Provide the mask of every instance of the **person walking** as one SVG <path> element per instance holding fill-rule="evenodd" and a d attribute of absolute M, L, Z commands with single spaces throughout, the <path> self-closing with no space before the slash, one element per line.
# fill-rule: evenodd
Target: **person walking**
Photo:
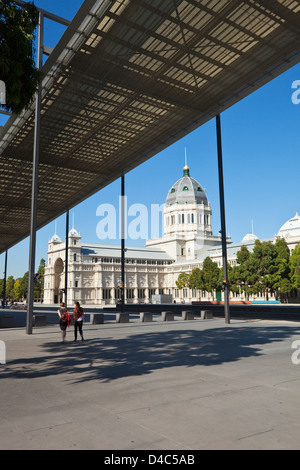
<path fill-rule="evenodd" d="M 77 330 L 79 330 L 79 333 L 82 341 L 84 340 L 83 335 L 82 326 L 83 328 L 83 317 L 85 313 L 85 312 L 80 305 L 79 302 L 76 301 L 74 305 L 73 315 L 74 323 L 74 340 L 77 341 Z"/>
<path fill-rule="evenodd" d="M 70 316 L 68 311 L 63 302 L 60 305 L 60 307 L 57 312 L 59 317 L 59 322 L 62 335 L 62 341 L 65 342 L 66 338 L 66 330 L 70 323 Z"/>

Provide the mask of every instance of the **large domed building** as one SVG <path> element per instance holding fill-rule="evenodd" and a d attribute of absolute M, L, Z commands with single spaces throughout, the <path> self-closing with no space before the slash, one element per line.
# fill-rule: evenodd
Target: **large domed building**
<path fill-rule="evenodd" d="M 211 219 L 212 215 L 211 207 L 204 189 L 200 183 L 190 176 L 190 169 L 186 164 L 183 170 L 183 175 L 169 190 L 164 207 L 164 232 L 162 238 L 148 240 L 145 246 L 158 247 L 166 252 L 177 262 L 198 259 L 202 251 L 209 247 L 221 245 L 221 237 L 212 235 Z M 230 243 L 230 237 L 227 242 Z"/>
<path fill-rule="evenodd" d="M 186 163 L 183 169 L 183 176 L 171 186 L 167 194 L 163 212 L 164 224 L 163 234 L 161 238 L 147 240 L 146 247 L 126 247 L 125 286 L 125 299 L 127 303 L 150 303 L 153 295 L 169 294 L 177 303 L 183 299 L 187 302 L 203 300 L 211 300 L 211 295 L 187 288 L 178 291 L 176 284 L 179 274 L 183 272 L 189 273 L 195 268 L 201 268 L 205 258 L 209 257 L 221 267 L 222 263 L 222 248 L 221 237 L 212 235 L 212 210 L 205 190 L 201 184 L 190 175 L 190 170 Z M 70 303 L 77 301 L 87 305 L 114 305 L 120 297 L 121 269 L 121 253 L 120 246 L 84 243 L 80 234 L 75 228 L 73 219 L 73 226 L 69 233 L 68 280 L 68 299 Z M 48 242 L 48 262 L 45 269 L 44 286 L 44 304 L 57 304 L 63 297 L 65 277 L 66 244 L 57 234 L 55 225 L 55 234 Z M 300 217 L 297 213 L 283 225 L 276 236 L 266 241 L 275 241 L 277 236 L 285 239 L 291 251 L 300 241 Z M 237 253 L 244 244 L 251 252 L 258 238 L 253 232 L 252 226 L 252 233 L 247 233 L 239 243 L 232 243 L 230 237 L 227 238 L 227 255 L 229 264 L 235 266 Z"/>

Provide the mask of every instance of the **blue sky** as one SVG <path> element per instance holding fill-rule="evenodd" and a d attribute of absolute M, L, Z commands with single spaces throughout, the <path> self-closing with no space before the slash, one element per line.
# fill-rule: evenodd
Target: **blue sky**
<path fill-rule="evenodd" d="M 227 235 L 229 234 L 234 242 L 240 241 L 246 233 L 251 231 L 251 221 L 253 220 L 254 232 L 260 239 L 273 237 L 284 223 L 300 211 L 300 143 L 299 139 L 300 105 L 292 104 L 292 83 L 296 80 L 300 80 L 300 63 L 222 114 L 223 160 Z M 129 206 L 134 203 L 145 204 L 148 208 L 152 204 L 164 204 L 169 189 L 182 175 L 186 147 L 191 175 L 205 188 L 212 210 L 212 221 L 213 233 L 217 234 L 220 229 L 219 192 L 215 118 L 203 126 L 128 174 L 125 179 Z M 118 180 L 72 210 L 70 214 L 70 223 L 74 215 L 76 229 L 81 232 L 82 241 L 89 243 L 101 243 L 96 234 L 96 228 L 100 218 L 96 216 L 97 207 L 103 203 L 110 203 L 117 206 L 120 189 L 120 181 Z M 12 275 L 16 278 L 22 276 L 28 269 L 29 240 L 27 239 L 8 251 L 8 275 Z M 71 20 L 81 4 L 81 0 L 61 1 L 36 0 L 35 5 Z M 53 222 L 38 232 L 36 257 L 37 265 L 42 257 L 47 259 L 47 245 L 55 230 L 55 223 Z M 46 21 L 45 44 L 53 48 L 65 28 Z M 65 216 L 57 218 L 57 233 L 63 238 L 65 234 Z M 0 278 L 4 269 L 4 255 L 0 255 Z M 144 246 L 145 240 L 131 241 L 127 244 Z M 0 124 L 5 123 L 5 118 L 0 117 Z"/>

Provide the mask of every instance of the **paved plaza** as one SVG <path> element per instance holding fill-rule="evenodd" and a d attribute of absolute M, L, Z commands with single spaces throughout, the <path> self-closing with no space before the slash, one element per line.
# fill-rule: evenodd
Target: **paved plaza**
<path fill-rule="evenodd" d="M 6 364 L 0 366 L 1 388 L 0 413 L 0 449 L 52 449 L 161 450 L 242 449 L 300 449 L 300 365 L 292 363 L 292 353 L 297 358 L 296 350 L 292 348 L 293 341 L 300 340 L 300 323 L 271 321 L 243 321 L 233 320 L 228 327 L 222 319 L 163 322 L 156 319 L 151 323 L 141 323 L 136 319 L 127 324 L 106 323 L 102 325 L 84 324 L 85 341 L 74 343 L 72 326 L 67 333 L 67 342 L 62 344 L 59 327 L 55 325 L 34 329 L 33 336 L 26 335 L 24 328 L 0 330 L 0 338 L 6 345 Z"/>

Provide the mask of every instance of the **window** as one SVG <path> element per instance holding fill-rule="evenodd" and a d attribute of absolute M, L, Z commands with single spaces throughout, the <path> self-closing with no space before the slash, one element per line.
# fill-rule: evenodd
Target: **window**
<path fill-rule="evenodd" d="M 76 254 L 74 254 L 73 257 L 74 262 L 76 262 Z"/>
<path fill-rule="evenodd" d="M 75 286 L 77 289 L 78 285 L 78 281 L 75 281 Z"/>
<path fill-rule="evenodd" d="M 184 186 L 183 189 L 183 191 L 189 191 L 189 188 L 186 186 Z"/>
<path fill-rule="evenodd" d="M 134 299 L 134 289 L 127 289 L 126 291 L 127 299 Z"/>
<path fill-rule="evenodd" d="M 111 294 L 110 289 L 103 289 L 103 300 L 107 300 L 111 299 Z"/>
<path fill-rule="evenodd" d="M 138 289 L 138 298 L 140 299 L 144 299 L 145 297 L 145 289 Z"/>
<path fill-rule="evenodd" d="M 175 188 L 172 188 L 171 191 L 171 193 L 175 193 Z"/>

